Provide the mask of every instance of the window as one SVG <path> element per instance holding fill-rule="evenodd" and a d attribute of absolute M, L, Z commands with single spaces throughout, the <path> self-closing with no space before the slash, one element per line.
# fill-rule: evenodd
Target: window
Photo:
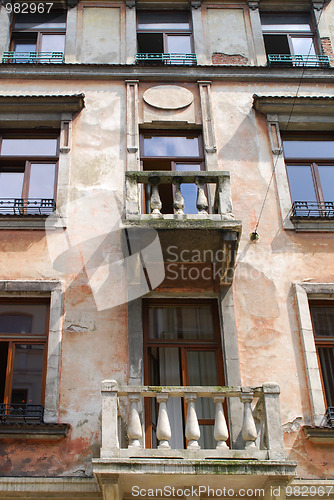
<path fill-rule="evenodd" d="M 138 47 L 137 62 L 142 61 L 151 62 L 161 62 L 167 64 L 191 64 L 196 63 L 196 57 L 193 53 L 193 46 L 189 16 L 189 13 L 185 11 L 138 11 L 137 41 Z"/>
<path fill-rule="evenodd" d="M 327 56 L 316 56 L 319 53 L 309 13 L 261 13 L 261 20 L 265 46 L 269 64 L 282 64 L 286 66 L 294 66 L 298 65 L 317 66 L 329 65 L 329 61 Z"/>
<path fill-rule="evenodd" d="M 17 134 L 4 134 L 0 139 L 0 213 L 19 215 L 49 215 L 55 208 L 55 198 L 57 175 L 59 143 L 58 136 L 53 133 L 36 135 L 27 133 Z"/>
<path fill-rule="evenodd" d="M 38 62 L 48 62 L 52 63 L 63 62 L 65 42 L 66 18 L 65 12 L 59 11 L 55 11 L 48 14 L 16 14 L 15 16 L 12 34 L 11 44 L 9 53 L 4 53 L 3 62 L 25 63 Z"/>
<path fill-rule="evenodd" d="M 291 134 L 285 139 L 283 134 L 283 148 L 290 189 L 291 197 L 293 204 L 293 216 L 318 217 L 334 217 L 334 140 L 326 138 L 325 134 L 319 135 L 313 134 L 309 136 L 294 134 Z"/>
<path fill-rule="evenodd" d="M 49 300 L 18 299 L 14 300 L 1 299 L 0 306 L 0 407 L 2 407 L 0 421 L 21 417 L 27 418 L 38 417 L 42 418 L 42 406 L 44 402 L 46 374 L 47 348 L 49 316 Z"/>
<path fill-rule="evenodd" d="M 334 409 L 334 373 L 333 369 L 334 365 L 334 303 L 331 301 L 310 301 L 310 308 L 316 348 L 322 381 L 327 407 Z"/>
<path fill-rule="evenodd" d="M 177 300 L 171 301 L 151 300 L 144 303 L 144 384 L 158 386 L 164 385 L 171 386 L 211 386 L 224 385 L 224 379 L 220 338 L 218 309 L 215 301 Z M 197 398 L 196 407 L 201 433 L 199 444 L 204 448 L 214 448 L 213 428 L 215 411 L 213 401 L 206 398 Z M 170 398 L 168 402 L 168 413 L 172 421 L 173 435 L 170 442 L 171 448 L 185 448 L 183 426 L 185 411 L 184 402 L 177 398 Z M 146 417 L 149 429 L 146 435 L 146 447 L 156 447 L 157 443 L 155 432 L 157 417 L 157 410 L 153 402 L 146 402 Z"/>
<path fill-rule="evenodd" d="M 197 172 L 205 169 L 202 136 L 194 132 L 181 133 L 183 132 L 157 131 L 152 132 L 146 131 L 141 134 L 142 168 L 145 171 L 186 171 Z M 195 184 L 182 184 L 182 193 L 185 203 L 184 214 L 193 214 L 197 213 L 196 203 L 197 191 Z M 159 184 L 159 192 L 162 205 L 161 213 L 166 214 L 173 214 L 173 195 L 172 184 Z M 151 187 L 147 184 L 145 195 L 145 203 L 146 213 L 150 213 L 150 208 L 149 204 Z"/>

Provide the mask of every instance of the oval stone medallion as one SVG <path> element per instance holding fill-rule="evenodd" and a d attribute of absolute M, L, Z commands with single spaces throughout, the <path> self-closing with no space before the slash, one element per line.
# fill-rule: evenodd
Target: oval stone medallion
<path fill-rule="evenodd" d="M 154 107 L 167 110 L 171 110 L 180 109 L 189 106 L 193 101 L 193 95 L 190 91 L 183 87 L 178 86 L 166 85 L 161 86 L 156 86 L 149 89 L 144 92 L 143 98 L 146 103 Z"/>

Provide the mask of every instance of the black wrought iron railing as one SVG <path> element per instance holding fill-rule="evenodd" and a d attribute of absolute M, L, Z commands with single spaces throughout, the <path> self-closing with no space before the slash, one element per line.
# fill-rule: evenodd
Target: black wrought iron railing
<path fill-rule="evenodd" d="M 330 61 L 328 55 L 301 55 L 279 54 L 268 54 L 268 66 L 298 67 L 316 67 L 325 68 L 330 67 Z"/>
<path fill-rule="evenodd" d="M 0 404 L 0 423 L 43 423 L 44 417 L 44 409 L 42 405 L 24 404 Z"/>
<path fill-rule="evenodd" d="M 192 53 L 183 54 L 179 53 L 136 53 L 136 63 L 151 65 L 157 64 L 168 65 L 196 65 L 197 61 L 196 54 Z"/>
<path fill-rule="evenodd" d="M 56 204 L 54 199 L 48 199 L 30 198 L 26 199 L 22 198 L 0 198 L 0 215 L 7 215 L 24 216 L 28 215 L 39 216 L 47 216 L 53 213 L 56 208 Z"/>
<path fill-rule="evenodd" d="M 334 218 L 334 201 L 326 202 L 295 201 L 292 206 L 290 216 L 292 218 Z"/>
<path fill-rule="evenodd" d="M 334 407 L 328 407 L 326 411 L 326 418 L 328 426 L 333 427 L 334 429 Z"/>

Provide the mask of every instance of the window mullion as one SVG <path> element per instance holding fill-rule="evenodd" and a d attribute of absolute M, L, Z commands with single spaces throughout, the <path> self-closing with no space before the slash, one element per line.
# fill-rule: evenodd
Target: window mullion
<path fill-rule="evenodd" d="M 7 363 L 6 372 L 6 377 L 4 395 L 4 404 L 10 404 L 11 400 L 11 390 L 13 375 L 14 357 L 15 343 L 9 340 L 8 345 Z"/>
<path fill-rule="evenodd" d="M 322 190 L 318 166 L 316 163 L 312 163 L 311 166 L 311 170 L 314 183 L 317 200 L 320 202 L 324 202 L 324 198 Z"/>

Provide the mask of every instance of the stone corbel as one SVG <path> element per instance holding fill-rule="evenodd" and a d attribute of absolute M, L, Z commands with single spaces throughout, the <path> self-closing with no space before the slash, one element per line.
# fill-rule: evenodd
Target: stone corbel
<path fill-rule="evenodd" d="M 267 117 L 269 132 L 270 141 L 273 154 L 274 154 L 278 155 L 282 153 L 282 142 L 280 132 L 277 115 L 267 115 Z"/>
<path fill-rule="evenodd" d="M 257 1 L 248 1 L 248 6 L 250 10 L 258 10 L 259 8 L 259 2 Z"/>
<path fill-rule="evenodd" d="M 313 7 L 315 10 L 320 11 L 323 9 L 324 5 L 324 1 L 312 1 Z"/>
<path fill-rule="evenodd" d="M 213 118 L 211 98 L 211 82 L 207 81 L 198 81 L 199 86 L 202 116 L 204 148 L 206 153 L 216 153 L 217 149 L 215 141 L 214 125 Z"/>
<path fill-rule="evenodd" d="M 130 9 L 134 8 L 136 4 L 136 1 L 134 0 L 126 0 L 126 7 Z"/>
<path fill-rule="evenodd" d="M 127 107 L 126 111 L 127 125 L 127 170 L 139 170 L 139 155 L 138 157 L 139 149 L 139 128 L 138 105 L 138 92 L 139 80 L 126 80 L 127 90 Z"/>
<path fill-rule="evenodd" d="M 191 0 L 190 5 L 191 3 L 191 8 L 196 9 L 200 8 L 202 4 L 202 0 Z"/>

